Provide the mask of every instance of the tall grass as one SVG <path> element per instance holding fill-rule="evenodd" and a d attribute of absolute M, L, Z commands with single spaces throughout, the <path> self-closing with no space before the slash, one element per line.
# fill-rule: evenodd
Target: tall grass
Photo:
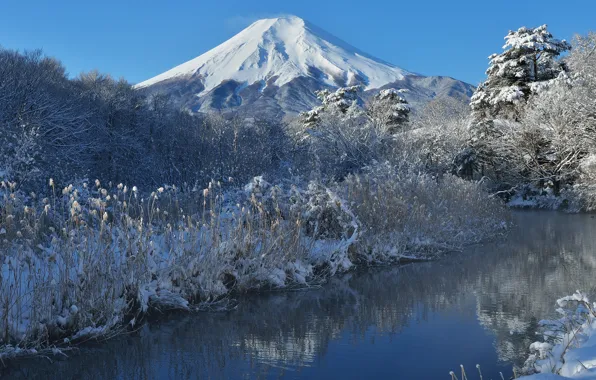
<path fill-rule="evenodd" d="M 449 373 L 451 380 L 469 380 L 470 378 L 466 372 L 464 366 L 460 364 L 460 374 L 459 378 L 457 373 L 453 371 L 450 371 Z M 480 380 L 484 379 L 480 364 L 476 364 L 476 369 L 478 373 L 478 377 L 476 377 Z M 499 372 L 499 377 L 501 380 L 505 380 L 505 378 L 502 372 Z M 513 379 L 518 378 L 514 370 L 514 374 Z"/>
<path fill-rule="evenodd" d="M 165 186 L 148 193 L 124 185 L 78 182 L 60 189 L 50 179 L 48 196 L 44 198 L 18 191 L 15 183 L 0 182 L 0 357 L 9 357 L 46 349 L 60 349 L 82 340 L 113 333 L 126 326 L 136 326 L 147 313 L 172 309 L 187 310 L 221 301 L 233 292 L 310 285 L 362 262 L 390 262 L 402 256 L 424 256 L 489 237 L 499 232 L 502 215 L 499 208 L 473 185 L 448 177 L 438 180 L 428 176 L 397 177 L 385 168 L 348 178 L 344 183 L 327 186 L 312 181 L 305 187 L 269 184 L 259 176 L 243 189 L 225 189 L 220 182 L 212 182 L 204 189 L 182 192 L 174 186 Z"/>

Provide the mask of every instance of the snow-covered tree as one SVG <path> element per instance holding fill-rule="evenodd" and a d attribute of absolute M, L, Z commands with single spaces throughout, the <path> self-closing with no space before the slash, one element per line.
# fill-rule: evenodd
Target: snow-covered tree
<path fill-rule="evenodd" d="M 73 93 L 73 87 L 66 76 L 64 67 L 57 60 L 45 56 L 39 51 L 22 53 L 0 48 L 0 165 L 12 178 L 21 182 L 36 182 L 42 170 L 51 170 L 54 176 L 71 175 L 86 162 L 81 154 L 87 150 L 86 138 L 88 130 L 87 115 L 83 107 L 78 103 L 78 98 Z"/>
<path fill-rule="evenodd" d="M 583 122 L 592 126 L 591 128 L 596 128 L 596 33 L 592 32 L 584 36 L 575 36 L 573 51 L 566 60 L 570 68 L 574 91 L 572 98 L 575 101 L 570 105 L 572 110 L 581 115 Z"/>
<path fill-rule="evenodd" d="M 354 172 L 378 158 L 390 135 L 373 125 L 365 110 L 361 106 L 361 102 L 358 96 L 359 86 L 353 86 L 333 91 L 323 90 L 316 93 L 323 104 L 310 111 L 302 114 L 294 125 L 293 135 L 296 142 L 296 160 L 306 160 L 296 165 L 309 173 L 314 172 L 334 178 L 342 178 L 346 175 Z"/>
<path fill-rule="evenodd" d="M 358 93 L 361 89 L 360 86 L 352 86 L 340 88 L 333 92 L 327 89 L 316 91 L 315 94 L 322 104 L 309 111 L 301 113 L 301 117 L 303 118 L 303 123 L 306 128 L 310 128 L 316 125 L 319 120 L 322 113 L 325 112 L 331 114 L 344 115 L 351 110 L 355 110 L 359 100 Z"/>
<path fill-rule="evenodd" d="M 596 75 L 596 39 L 594 35 L 576 38 L 572 52 L 566 60 L 571 71 L 561 73 L 554 79 L 541 82 L 540 91 L 534 93 L 528 98 L 524 113 L 517 122 L 500 120 L 493 122 L 499 133 L 498 138 L 489 139 L 485 141 L 499 158 L 500 163 L 512 183 L 529 183 L 541 188 L 548 187 L 557 195 L 566 186 L 582 181 L 590 181 L 591 176 L 584 174 L 586 166 L 582 162 L 595 154 L 596 132 Z"/>
<path fill-rule="evenodd" d="M 510 31 L 505 38 L 504 52 L 500 54 L 494 54 L 489 57 L 490 61 L 489 67 L 486 73 L 488 77 L 476 90 L 471 100 L 471 107 L 476 118 L 481 120 L 501 118 L 516 119 L 520 116 L 518 107 L 525 102 L 538 83 L 554 79 L 561 71 L 565 71 L 565 65 L 556 59 L 562 53 L 570 49 L 570 44 L 563 40 L 556 39 L 547 29 L 546 24 L 534 29 L 523 27 L 515 31 Z"/>
<path fill-rule="evenodd" d="M 494 54 L 489 57 L 490 61 L 486 80 L 478 86 L 470 102 L 473 118 L 469 130 L 469 143 L 462 153 L 459 161 L 464 162 L 468 168 L 474 168 L 479 177 L 487 176 L 497 183 L 507 186 L 511 168 L 506 159 L 500 155 L 509 148 L 502 149 L 523 134 L 521 129 L 517 132 L 516 127 L 523 117 L 526 109 L 528 100 L 532 95 L 546 90 L 561 73 L 565 73 L 568 69 L 563 60 L 557 59 L 562 53 L 571 49 L 571 45 L 564 40 L 557 40 L 547 29 L 546 24 L 536 28 L 523 27 L 509 32 L 505 39 L 504 51 L 500 54 Z M 515 132 L 515 136 L 507 135 Z"/>
<path fill-rule="evenodd" d="M 469 108 L 466 102 L 451 98 L 438 98 L 432 100 L 416 112 L 410 122 L 411 126 L 406 143 L 401 146 L 401 150 L 410 149 L 421 161 L 421 170 L 429 171 L 436 174 L 450 172 L 459 173 L 462 177 L 466 176 L 467 167 L 464 161 L 456 164 L 460 152 L 466 148 L 469 117 Z"/>
<path fill-rule="evenodd" d="M 385 89 L 373 96 L 367 107 L 367 113 L 374 125 L 391 134 L 395 134 L 408 122 L 411 109 L 406 99 L 401 96 L 407 90 Z"/>

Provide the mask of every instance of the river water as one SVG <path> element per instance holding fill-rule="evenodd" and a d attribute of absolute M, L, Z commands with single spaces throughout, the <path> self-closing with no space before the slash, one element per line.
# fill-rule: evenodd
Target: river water
<path fill-rule="evenodd" d="M 145 325 L 139 331 L 104 342 L 85 345 L 65 359 L 51 363 L 45 359 L 21 361 L 1 371 L 2 378 L 52 379 L 280 379 L 450 379 L 449 372 L 465 365 L 470 379 L 478 379 L 475 365 L 480 363 L 485 379 L 498 379 L 500 371 L 509 379 L 514 364 L 523 364 L 529 344 L 535 340 L 536 321 L 554 316 L 555 300 L 578 289 L 594 292 L 596 280 L 596 219 L 588 215 L 570 215 L 551 212 L 515 212 L 513 218 L 517 226 L 503 241 L 473 247 L 461 253 L 453 253 L 431 263 L 417 263 L 399 267 L 368 268 L 335 278 L 323 286 L 306 291 L 269 293 L 242 298 L 236 310 L 229 312 L 167 315 L 158 322 Z"/>

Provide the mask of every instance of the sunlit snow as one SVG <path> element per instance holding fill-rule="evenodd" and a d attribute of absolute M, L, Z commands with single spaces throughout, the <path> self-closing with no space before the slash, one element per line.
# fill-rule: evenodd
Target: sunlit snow
<path fill-rule="evenodd" d="M 386 84 L 399 80 L 412 73 L 370 56 L 298 17 L 291 16 L 259 20 L 254 23 L 229 40 L 200 56 L 139 84 L 135 87 L 142 88 L 176 77 L 201 76 L 205 88 L 201 94 L 207 93 L 225 80 L 234 80 L 249 85 L 258 82 L 273 80 L 273 84 L 281 86 L 298 77 L 315 76 L 324 83 L 335 86 L 339 83 L 350 85 L 355 84 L 362 84 L 365 89 L 379 88 Z"/>

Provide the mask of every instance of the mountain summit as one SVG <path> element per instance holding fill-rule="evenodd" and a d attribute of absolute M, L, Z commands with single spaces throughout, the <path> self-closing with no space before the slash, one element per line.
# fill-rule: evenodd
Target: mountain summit
<path fill-rule="evenodd" d="M 231 109 L 249 105 L 260 106 L 283 114 L 294 113 L 307 109 L 317 102 L 312 92 L 320 88 L 359 85 L 366 91 L 377 89 L 394 83 L 409 82 L 408 78 L 424 78 L 371 56 L 304 20 L 294 16 L 258 20 L 227 41 L 200 56 L 139 84 L 135 88 L 170 93 L 185 106 L 194 111 L 207 111 L 211 109 Z M 469 95 L 466 88 L 463 95 Z"/>
<path fill-rule="evenodd" d="M 277 86 L 282 86 L 296 78 L 306 76 L 315 76 L 324 83 L 330 86 L 340 86 L 360 84 L 367 89 L 378 88 L 393 81 L 403 79 L 408 72 L 372 57 L 300 18 L 295 16 L 258 20 L 229 40 L 200 56 L 138 85 L 142 88 L 176 77 L 193 76 L 203 76 L 204 92 L 210 91 L 225 80 L 234 80 L 250 84 L 260 81 L 268 81 Z"/>

